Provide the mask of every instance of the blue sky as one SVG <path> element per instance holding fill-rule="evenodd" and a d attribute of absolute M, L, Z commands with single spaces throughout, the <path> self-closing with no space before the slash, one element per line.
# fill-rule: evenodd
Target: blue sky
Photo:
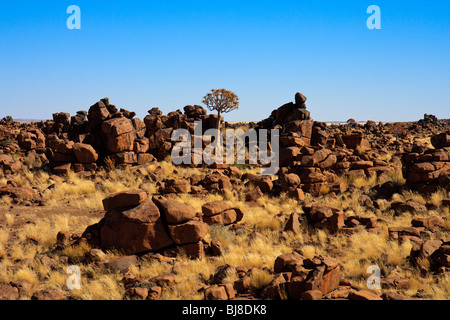
<path fill-rule="evenodd" d="M 48 119 L 55 112 L 65 111 L 73 114 L 79 110 L 86 110 L 100 98 L 109 97 L 112 104 L 134 111 L 143 119 L 151 107 L 158 107 L 165 113 L 193 104 L 201 104 L 202 97 L 212 88 L 225 88 L 236 92 L 240 98 L 240 109 L 224 116 L 227 121 L 257 121 L 269 116 L 272 110 L 293 99 L 298 90 L 308 97 L 307 105 L 314 120 L 322 121 L 346 121 L 350 116 L 359 121 L 411 121 L 421 119 L 424 113 L 431 113 L 441 118 L 450 118 L 450 1 L 380 1 L 310 1 L 266 0 L 226 1 L 80 1 L 10 1 L 0 0 L 0 117 L 11 115 L 15 118 Z M 370 30 L 366 27 L 367 7 L 374 4 L 381 8 L 381 30 Z M 69 5 L 78 5 L 81 10 L 81 30 L 70 30 L 65 26 L 69 15 L 66 11 Z"/>

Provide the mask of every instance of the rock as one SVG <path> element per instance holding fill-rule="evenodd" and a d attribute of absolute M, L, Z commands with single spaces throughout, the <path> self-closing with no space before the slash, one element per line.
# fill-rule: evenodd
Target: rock
<path fill-rule="evenodd" d="M 223 252 L 223 248 L 221 243 L 217 240 L 213 240 L 210 245 L 211 255 L 214 256 L 221 256 Z"/>
<path fill-rule="evenodd" d="M 93 163 L 97 161 L 98 159 L 98 155 L 94 148 L 90 145 L 82 143 L 75 143 L 73 146 L 73 151 L 78 162 L 81 163 Z"/>
<path fill-rule="evenodd" d="M 272 190 L 273 186 L 273 183 L 271 178 L 269 177 L 271 176 L 260 176 L 262 177 L 257 177 L 251 180 L 250 183 L 257 187 L 259 187 L 262 193 L 268 193 Z"/>
<path fill-rule="evenodd" d="M 307 100 L 307 99 L 302 93 L 298 92 L 295 95 L 295 105 L 300 108 L 307 108 L 304 105 Z"/>
<path fill-rule="evenodd" d="M 113 118 L 102 123 L 102 131 L 104 139 L 105 144 L 109 152 L 116 153 L 133 150 L 134 141 L 135 137 L 135 130 L 133 124 L 131 120 L 127 118 Z"/>
<path fill-rule="evenodd" d="M 300 223 L 299 215 L 295 212 L 291 214 L 285 226 L 284 231 L 290 231 L 294 233 L 295 234 L 301 234 Z"/>
<path fill-rule="evenodd" d="M 12 173 L 17 173 L 22 169 L 23 165 L 21 161 L 18 160 L 14 162 L 7 163 L 3 165 L 4 169 L 10 171 Z"/>
<path fill-rule="evenodd" d="M 88 254 L 87 259 L 90 262 L 98 262 L 104 260 L 106 260 L 106 255 L 102 250 L 94 248 L 95 249 L 91 249 Z"/>
<path fill-rule="evenodd" d="M 408 296 L 394 292 L 384 292 L 382 295 L 383 300 L 393 300 L 397 301 L 406 300 L 423 300 L 421 299 Z"/>
<path fill-rule="evenodd" d="M 66 295 L 62 292 L 56 289 L 47 289 L 35 292 L 31 298 L 31 300 L 48 300 L 53 301 L 60 300 L 64 300 L 66 299 Z"/>
<path fill-rule="evenodd" d="M 56 238 L 56 242 L 57 246 L 64 247 L 69 243 L 69 239 L 70 237 L 68 232 L 64 232 L 60 231 L 60 233 L 59 231 Z"/>
<path fill-rule="evenodd" d="M 433 232 L 437 231 L 440 227 L 441 228 L 445 227 L 445 223 L 443 219 L 441 217 L 437 216 L 431 216 L 433 217 L 421 218 L 417 218 L 412 220 L 411 223 L 413 227 L 423 227 Z"/>
<path fill-rule="evenodd" d="M 130 190 L 128 191 L 120 192 L 110 195 L 102 200 L 103 206 L 106 211 L 112 210 L 117 208 L 126 207 L 137 206 L 147 199 L 147 195 L 144 191 L 136 190 Z"/>
<path fill-rule="evenodd" d="M 425 241 L 424 241 L 419 251 L 419 256 L 424 258 L 428 258 L 435 252 L 439 249 L 442 243 L 442 241 L 440 240 L 427 240 Z"/>
<path fill-rule="evenodd" d="M 247 202 L 255 202 L 262 197 L 263 197 L 264 194 L 261 191 L 259 187 L 257 187 L 249 191 L 245 192 L 245 198 Z"/>
<path fill-rule="evenodd" d="M 297 187 L 299 187 L 301 182 L 300 178 L 297 174 L 291 173 L 285 175 L 280 179 L 281 181 L 281 185 L 282 191 L 286 192 L 291 191 L 297 189 Z"/>
<path fill-rule="evenodd" d="M 364 134 L 360 132 L 355 132 L 355 133 L 344 135 L 342 135 L 342 139 L 346 146 L 350 149 L 355 149 L 358 147 L 362 147 L 369 150 L 370 146 L 368 144 L 367 140 L 364 139 Z"/>
<path fill-rule="evenodd" d="M 204 299 L 207 300 L 228 300 L 228 297 L 227 292 L 224 286 L 212 285 L 205 290 L 204 295 Z"/>
<path fill-rule="evenodd" d="M 134 287 L 132 288 L 131 288 L 126 291 L 126 295 L 132 299 L 130 300 L 146 300 L 149 294 L 149 290 L 148 288 L 140 287 Z"/>
<path fill-rule="evenodd" d="M 445 148 L 446 147 L 450 147 L 450 134 L 446 133 L 441 133 L 437 135 L 431 137 L 431 144 L 437 149 Z"/>
<path fill-rule="evenodd" d="M 201 241 L 194 243 L 190 243 L 182 245 L 179 246 L 178 249 L 185 253 L 188 258 L 193 259 L 199 259 L 203 257 L 204 257 L 204 245 L 202 241 Z"/>
<path fill-rule="evenodd" d="M 397 239 L 401 236 L 410 236 L 420 238 L 422 230 L 424 229 L 413 227 L 390 227 L 388 228 L 389 236 L 390 238 Z"/>
<path fill-rule="evenodd" d="M 157 206 L 150 200 L 146 200 L 136 207 L 117 208 L 112 210 L 107 211 L 104 218 L 99 223 L 99 231 L 102 249 L 106 250 L 114 248 L 121 250 L 128 254 L 133 254 L 153 250 L 157 250 L 172 245 L 173 241 L 166 231 L 166 228 L 162 220 Z"/>
<path fill-rule="evenodd" d="M 129 256 L 124 256 L 116 258 L 106 260 L 98 262 L 99 265 L 103 267 L 112 271 L 117 271 L 124 274 L 128 272 L 130 268 L 131 267 L 137 264 L 139 258 L 135 255 L 131 255 Z"/>
<path fill-rule="evenodd" d="M 216 215 L 226 210 L 231 209 L 231 205 L 228 202 L 219 200 L 220 201 L 215 201 L 207 203 L 202 206 L 202 212 L 204 216 L 211 216 Z"/>
<path fill-rule="evenodd" d="M 359 291 L 354 290 L 349 293 L 348 298 L 351 300 L 382 300 L 382 298 L 376 294 L 371 292 L 372 291 L 364 290 L 357 290 Z"/>
<path fill-rule="evenodd" d="M 19 298 L 19 292 L 18 288 L 15 287 L 10 285 L 0 285 L 0 300 L 18 300 Z"/>
<path fill-rule="evenodd" d="M 153 199 L 164 217 L 165 221 L 170 224 L 179 224 L 184 223 L 192 219 L 196 216 L 196 211 L 191 207 L 180 202 L 174 200 L 170 200 L 154 198 Z"/>
<path fill-rule="evenodd" d="M 298 265 L 302 265 L 305 258 L 301 255 L 294 251 L 293 253 L 283 254 L 277 257 L 274 263 L 274 272 L 276 273 L 287 272 L 293 272 Z"/>
<path fill-rule="evenodd" d="M 405 202 L 401 201 L 395 201 L 391 203 L 391 209 L 392 209 L 398 213 L 409 212 L 413 214 L 424 213 L 428 212 L 426 206 L 410 200 L 409 200 Z"/>
<path fill-rule="evenodd" d="M 301 299 L 304 300 L 321 300 L 322 298 L 322 292 L 319 290 L 307 290 L 301 294 Z"/>
<path fill-rule="evenodd" d="M 203 217 L 203 221 L 207 223 L 209 225 L 217 224 L 224 225 L 229 225 L 236 222 L 241 221 L 243 217 L 243 214 L 241 210 L 237 208 L 233 209 L 229 209 L 222 212 L 213 216 L 205 216 Z"/>
<path fill-rule="evenodd" d="M 10 281 L 10 285 L 18 289 L 19 293 L 19 299 L 27 298 L 31 297 L 33 290 L 33 285 L 28 282 L 24 280 L 19 280 L 11 282 Z M 9 299 L 7 300 L 11 300 L 13 299 Z M 0 299 L 1 301 L 1 297 Z"/>
<path fill-rule="evenodd" d="M 110 114 L 103 101 L 100 101 L 90 107 L 87 115 L 89 123 L 92 127 L 95 127 L 99 126 L 102 122 L 110 117 Z"/>
<path fill-rule="evenodd" d="M 53 167 L 53 172 L 60 174 L 68 174 L 70 171 L 71 167 L 71 163 L 67 163 L 65 164 L 64 164 Z"/>
<path fill-rule="evenodd" d="M 343 211 L 337 208 L 327 205 L 319 203 L 311 203 L 302 207 L 307 216 L 314 225 L 319 225 L 327 228 L 331 231 L 336 232 L 345 226 L 344 217 Z"/>
<path fill-rule="evenodd" d="M 2 196 L 6 195 L 19 202 L 22 201 L 38 201 L 42 200 L 41 196 L 38 190 L 26 187 L 15 187 L 7 186 L 5 187 L 0 187 L 0 196 Z"/>
<path fill-rule="evenodd" d="M 146 299 L 153 300 L 159 300 L 161 296 L 162 292 L 162 288 L 159 286 L 150 286 L 152 287 L 148 288 L 148 298 Z"/>
<path fill-rule="evenodd" d="M 172 180 L 167 180 L 165 184 L 164 193 L 186 193 L 190 192 L 190 185 L 188 180 L 182 179 L 170 179 Z"/>
<path fill-rule="evenodd" d="M 158 286 L 163 287 L 174 287 L 175 285 L 175 283 L 176 275 L 171 273 L 166 273 L 157 276 L 151 279 L 150 281 L 156 283 Z"/>
<path fill-rule="evenodd" d="M 247 291 L 250 289 L 251 285 L 251 277 L 247 276 L 245 276 L 239 279 L 234 282 L 234 288 L 238 293 L 242 293 Z"/>
<path fill-rule="evenodd" d="M 272 281 L 263 289 L 261 294 L 264 299 L 274 300 L 277 299 L 287 298 L 288 284 L 286 277 L 281 273 L 277 273 L 274 277 Z M 284 297 L 281 296 L 284 295 Z"/>
<path fill-rule="evenodd" d="M 207 235 L 208 229 L 207 224 L 200 221 L 191 220 L 185 223 L 174 225 L 170 225 L 168 226 L 171 237 L 176 244 L 184 244 L 197 242 L 203 239 Z"/>

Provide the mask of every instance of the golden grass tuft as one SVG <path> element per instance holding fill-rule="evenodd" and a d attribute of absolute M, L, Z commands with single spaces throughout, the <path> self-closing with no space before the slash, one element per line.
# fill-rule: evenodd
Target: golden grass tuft
<path fill-rule="evenodd" d="M 258 270 L 251 275 L 251 287 L 255 290 L 260 290 L 267 286 L 273 279 L 275 277 L 266 270 Z"/>

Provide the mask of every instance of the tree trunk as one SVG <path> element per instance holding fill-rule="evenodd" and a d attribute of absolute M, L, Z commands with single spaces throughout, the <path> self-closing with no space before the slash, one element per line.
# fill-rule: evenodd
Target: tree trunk
<path fill-rule="evenodd" d="M 218 114 L 217 124 L 216 126 L 219 131 L 220 131 L 221 117 L 221 112 L 219 109 Z"/>
<path fill-rule="evenodd" d="M 215 155 L 217 159 L 219 159 L 223 158 L 223 150 L 220 148 L 222 147 L 219 142 L 220 142 L 221 132 L 220 125 L 221 127 L 221 112 L 219 109 L 218 113 L 217 126 L 216 124 L 217 130 L 217 138 L 215 142 L 215 147 L 216 153 Z M 219 163 L 221 163 L 220 161 Z"/>

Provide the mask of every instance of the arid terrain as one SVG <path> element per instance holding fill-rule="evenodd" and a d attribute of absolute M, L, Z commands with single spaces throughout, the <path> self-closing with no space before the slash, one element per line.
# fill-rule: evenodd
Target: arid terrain
<path fill-rule="evenodd" d="M 414 123 L 364 123 L 329 124 L 313 121 L 306 107 L 306 97 L 297 92 L 294 101 L 277 108 L 263 121 L 251 123 L 223 123 L 222 129 L 228 128 L 280 130 L 280 168 L 275 176 L 260 175 L 261 166 L 252 164 L 174 165 L 171 160 L 173 130 L 183 128 L 194 134 L 194 121 L 201 121 L 204 130 L 214 128 L 218 118 L 200 106 L 188 106 L 165 115 L 154 107 L 142 121 L 131 111 L 116 108 L 105 98 L 75 115 L 62 112 L 53 114 L 52 120 L 21 124 L 7 117 L 0 121 L 0 300 L 120 300 L 124 299 L 153 300 L 301 299 L 396 300 L 412 299 L 441 300 L 450 299 L 450 122 L 428 115 Z M 379 284 L 377 280 L 375 269 L 380 271 Z M 374 278 L 373 286 L 367 285 Z"/>

